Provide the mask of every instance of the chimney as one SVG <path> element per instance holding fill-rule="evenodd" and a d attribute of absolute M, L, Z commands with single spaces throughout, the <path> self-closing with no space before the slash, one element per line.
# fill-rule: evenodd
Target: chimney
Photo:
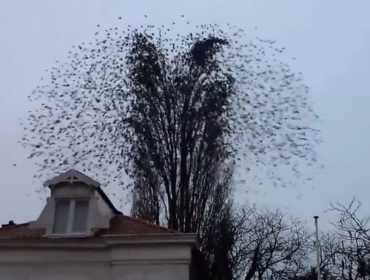
<path fill-rule="evenodd" d="M 9 224 L 4 224 L 0 227 L 2 228 L 6 228 L 10 226 L 16 225 L 13 220 L 11 220 L 7 223 Z"/>

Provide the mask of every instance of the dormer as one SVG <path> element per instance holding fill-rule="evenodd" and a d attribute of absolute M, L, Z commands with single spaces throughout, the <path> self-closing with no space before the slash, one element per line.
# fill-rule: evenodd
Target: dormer
<path fill-rule="evenodd" d="M 76 170 L 71 169 L 45 182 L 44 187 L 50 188 L 50 197 L 48 197 L 47 202 L 38 219 L 32 223 L 31 228 L 45 229 L 45 235 L 51 237 L 68 237 L 89 236 L 94 234 L 95 230 L 109 227 L 109 221 L 114 215 L 121 214 L 113 205 L 100 187 L 98 182 Z"/>

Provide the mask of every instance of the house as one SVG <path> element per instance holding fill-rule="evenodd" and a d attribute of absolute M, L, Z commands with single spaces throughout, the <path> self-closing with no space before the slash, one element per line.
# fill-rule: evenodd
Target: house
<path fill-rule="evenodd" d="M 75 170 L 70 170 L 44 183 L 51 190 L 45 206 L 35 221 L 18 225 L 12 221 L 0 228 L 0 280 L 140 280 L 183 280 L 194 279 L 194 271 L 192 263 L 192 252 L 197 248 L 197 235 L 181 233 L 124 215 L 116 209 L 103 191 L 98 182 Z"/>

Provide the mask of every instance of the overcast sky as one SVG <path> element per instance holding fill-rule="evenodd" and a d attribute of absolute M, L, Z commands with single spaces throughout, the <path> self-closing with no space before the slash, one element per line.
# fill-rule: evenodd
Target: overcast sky
<path fill-rule="evenodd" d="M 370 98 L 370 21 L 366 19 L 370 10 L 370 0 L 303 0 L 235 1 L 205 0 L 171 1 L 163 0 L 111 1 L 107 0 L 21 1 L 1 0 L 0 5 L 0 200 L 0 224 L 12 219 L 17 223 L 36 219 L 44 204 L 44 196 L 34 193 L 43 183 L 32 179 L 36 169 L 27 158 L 27 152 L 17 143 L 24 132 L 17 119 L 27 117 L 27 111 L 33 108 L 26 97 L 39 83 L 46 70 L 53 66 L 56 60 L 63 60 L 73 45 L 92 40 L 97 24 L 107 27 L 131 25 L 171 23 L 180 19 L 182 15 L 193 23 L 224 23 L 229 22 L 266 39 L 273 39 L 286 48 L 286 56 L 298 58 L 292 65 L 295 70 L 303 72 L 306 84 L 311 87 L 311 98 L 315 103 L 315 108 L 322 118 L 322 135 L 325 142 L 318 149 L 321 163 L 325 166 L 308 185 L 287 189 L 275 189 L 267 185 L 262 188 L 239 193 L 240 201 L 247 199 L 251 202 L 280 208 L 311 222 L 313 215 L 320 215 L 320 223 L 326 228 L 330 214 L 324 212 L 330 202 L 339 201 L 346 203 L 354 195 L 367 201 L 370 194 L 369 184 L 370 180 L 369 164 L 370 154 L 370 110 L 368 110 Z M 115 192 L 115 186 L 108 186 L 108 193 Z M 123 20 L 117 22 L 119 15 Z"/>

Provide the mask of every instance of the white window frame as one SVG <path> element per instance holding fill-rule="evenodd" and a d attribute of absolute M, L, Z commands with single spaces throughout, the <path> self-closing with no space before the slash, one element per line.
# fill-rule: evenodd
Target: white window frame
<path fill-rule="evenodd" d="M 89 225 L 90 217 L 90 213 L 91 201 L 90 199 L 86 199 L 76 198 L 78 199 L 70 198 L 62 198 L 58 199 L 58 197 L 55 201 L 53 216 L 51 227 L 49 231 L 48 235 L 54 237 L 78 236 L 85 236 L 89 235 L 90 231 L 90 223 Z M 67 226 L 66 233 L 55 233 L 53 232 L 55 220 L 55 213 L 58 201 L 68 201 L 69 203 L 69 207 L 67 221 Z M 86 219 L 86 230 L 83 232 L 75 232 L 72 230 L 75 210 L 75 205 L 76 201 L 87 201 L 88 203 L 87 215 Z"/>

